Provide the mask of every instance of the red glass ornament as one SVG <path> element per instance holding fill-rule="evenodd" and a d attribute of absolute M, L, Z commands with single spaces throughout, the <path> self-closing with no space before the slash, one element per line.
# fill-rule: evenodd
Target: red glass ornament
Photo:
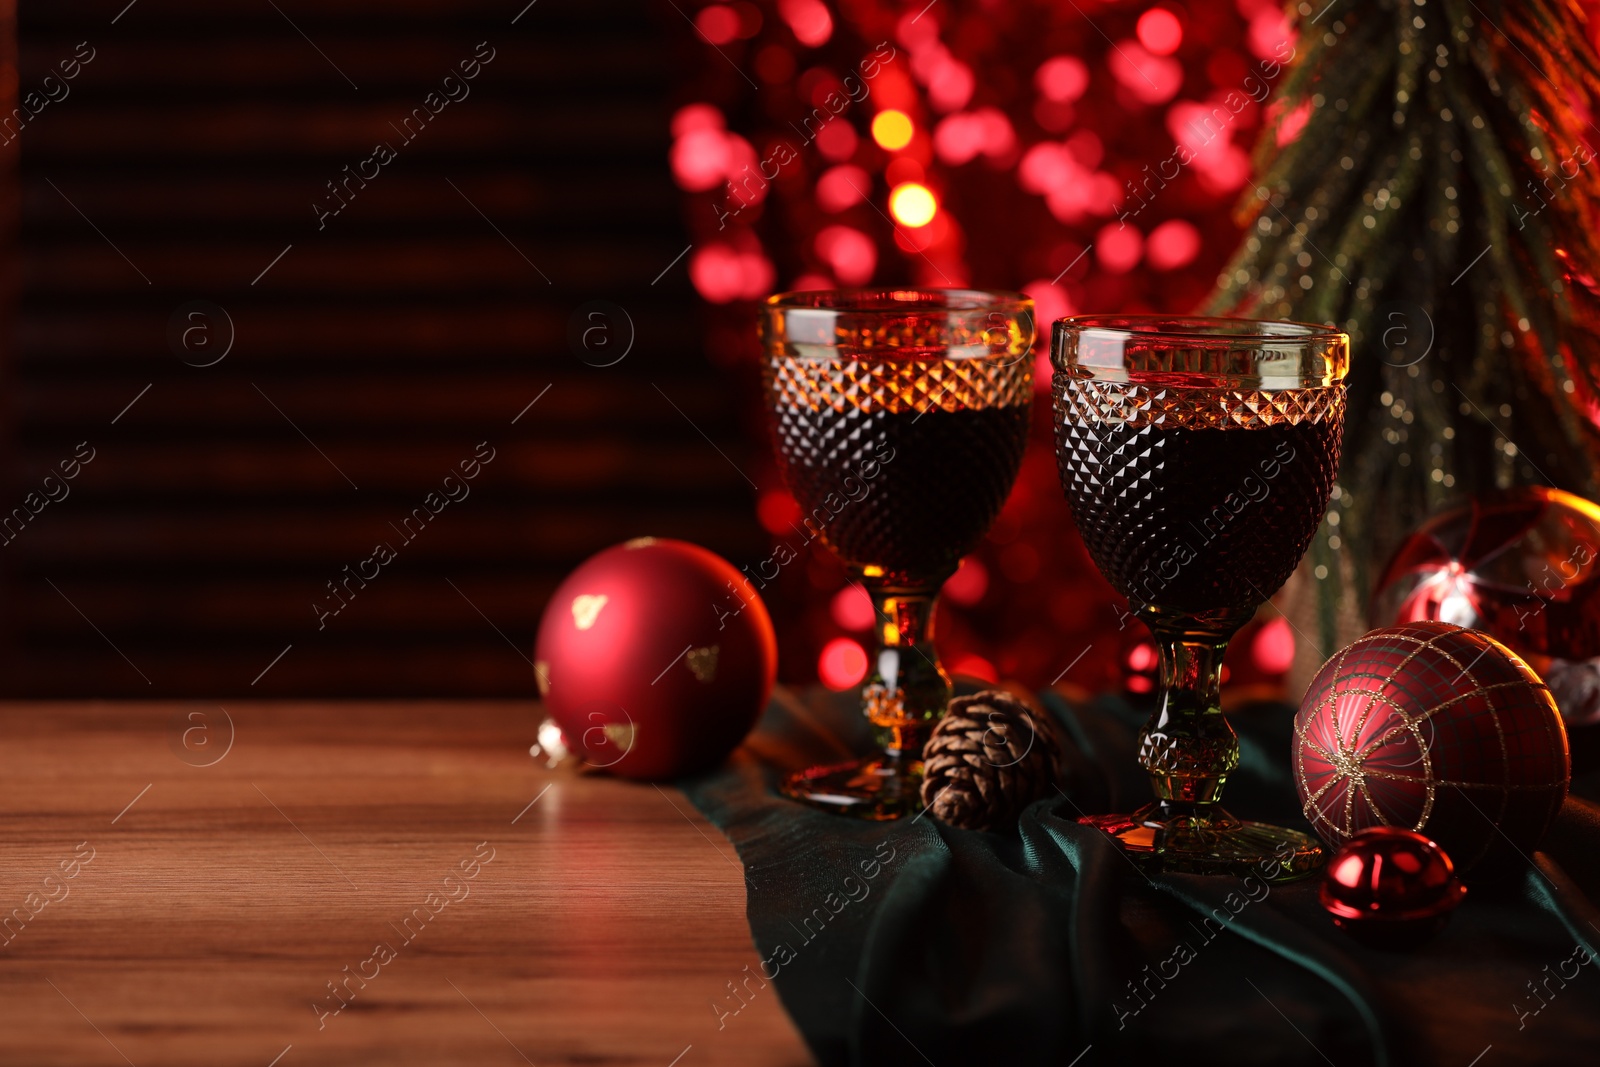
<path fill-rule="evenodd" d="M 758 718 L 776 680 L 776 639 L 767 609 L 747 579 L 727 561 L 705 549 L 682 541 L 642 538 L 602 551 L 583 563 L 557 588 L 545 610 L 537 636 L 535 672 L 547 711 L 589 763 L 630 778 L 657 779 L 680 776 L 716 765 L 744 739 Z"/>
<path fill-rule="evenodd" d="M 1442 513 L 1428 521 L 1404 542 L 1379 579 L 1373 602 L 1373 623 L 1381 626 L 1436 619 L 1482 630 L 1520 652 L 1578 661 L 1600 656 L 1600 506 L 1569 493 L 1543 487 L 1526 487 Z"/>
<path fill-rule="evenodd" d="M 1337 843 L 1370 826 L 1390 825 L 1424 831 L 1455 857 L 1461 870 L 1514 861 L 1537 846 L 1565 797 L 1571 771 L 1565 730 L 1548 688 L 1520 658 L 1486 634 L 1440 622 L 1424 622 L 1373 631 L 1333 656 L 1313 680 L 1295 720 L 1294 761 L 1301 806 L 1321 837 Z"/>
<path fill-rule="evenodd" d="M 1466 894 L 1448 855 L 1438 844 L 1419 833 L 1396 827 L 1375 827 L 1359 832 L 1337 852 L 1326 868 L 1319 891 L 1319 901 L 1341 930 L 1374 947 L 1394 949 L 1416 946 L 1436 934 Z"/>

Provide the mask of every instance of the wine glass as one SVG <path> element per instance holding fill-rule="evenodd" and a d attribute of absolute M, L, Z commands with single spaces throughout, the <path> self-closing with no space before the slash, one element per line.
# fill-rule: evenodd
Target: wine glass
<path fill-rule="evenodd" d="M 1060 479 L 1080 534 L 1099 570 L 1151 629 L 1160 659 L 1160 704 L 1140 736 L 1139 761 L 1149 775 L 1156 800 L 1130 814 L 1088 816 L 1083 821 L 1109 832 L 1131 858 L 1147 868 L 1208 873 L 1266 871 L 1276 880 L 1303 877 L 1325 860 L 1317 840 L 1297 831 L 1236 819 L 1218 804 L 1225 782 L 1239 760 L 1238 739 L 1221 711 L 1219 693 L 1223 654 L 1231 637 L 1294 571 L 1321 521 L 1338 465 L 1343 429 L 1349 337 L 1335 329 L 1289 322 L 1098 315 L 1066 318 L 1055 322 L 1052 354 L 1056 449 Z"/>
<path fill-rule="evenodd" d="M 863 693 L 863 711 L 874 725 L 882 752 L 866 760 L 798 772 L 783 784 L 784 794 L 826 809 L 867 819 L 888 820 L 920 810 L 921 750 L 949 701 L 952 687 L 933 646 L 933 614 L 938 590 L 993 522 L 1013 486 L 1027 440 L 1032 398 L 1030 353 L 1035 331 L 1031 301 L 1019 294 L 968 290 L 898 289 L 797 292 L 768 297 L 762 316 L 763 374 L 775 449 L 788 486 L 805 514 L 774 558 L 781 562 L 815 538 L 830 548 L 872 598 L 878 635 Z"/>

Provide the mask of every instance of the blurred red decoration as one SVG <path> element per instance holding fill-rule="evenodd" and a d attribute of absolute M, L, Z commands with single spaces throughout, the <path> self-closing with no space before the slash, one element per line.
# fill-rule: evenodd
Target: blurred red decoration
<path fill-rule="evenodd" d="M 1373 601 L 1373 620 L 1380 625 L 1435 619 L 1484 630 L 1515 649 L 1572 661 L 1600 656 L 1600 506 L 1569 493 L 1544 487 L 1524 487 L 1491 500 L 1477 500 L 1431 519 L 1404 542 L 1381 575 Z"/>
<path fill-rule="evenodd" d="M 1569 726 L 1600 721 L 1600 506 L 1570 493 L 1536 486 L 1514 489 L 1490 499 L 1474 501 L 1434 517 L 1406 539 L 1383 572 L 1373 598 L 1372 621 L 1378 625 L 1435 619 L 1484 630 L 1526 658 L 1551 686 Z"/>
<path fill-rule="evenodd" d="M 1427 833 L 1455 857 L 1462 870 L 1518 861 L 1537 846 L 1566 796 L 1570 772 L 1566 733 L 1550 692 L 1528 665 L 1489 635 L 1439 622 L 1421 622 L 1373 631 L 1334 655 L 1312 681 L 1295 720 L 1294 764 L 1300 798 L 1307 820 L 1330 842 L 1342 841 L 1371 826 L 1397 826 Z"/>
<path fill-rule="evenodd" d="M 643 538 L 601 551 L 574 570 L 553 594 L 541 621 L 536 644 L 536 676 L 546 709 L 570 745 L 581 752 L 589 764 L 632 779 L 660 779 L 691 773 L 717 764 L 733 750 L 753 727 L 774 684 L 777 653 L 772 624 L 762 601 L 748 580 L 728 562 L 701 547 L 680 541 Z"/>
<path fill-rule="evenodd" d="M 1397 949 L 1415 947 L 1437 934 L 1466 893 L 1446 852 L 1424 835 L 1397 827 L 1376 827 L 1359 832 L 1336 853 L 1325 870 L 1318 899 L 1342 931 L 1376 948 Z"/>
<path fill-rule="evenodd" d="M 672 126 L 671 158 L 692 242 L 690 281 L 707 301 L 709 357 L 754 377 L 756 346 L 751 303 L 758 280 L 770 275 L 774 289 L 879 284 L 1016 288 L 1033 297 L 1044 338 L 1053 319 L 1080 311 L 1187 312 L 1209 293 L 1239 234 L 1229 209 L 1251 174 L 1247 150 L 1269 112 L 1263 60 L 1286 55 L 1292 36 L 1276 0 L 1234 0 L 1234 4 L 1076 4 L 1055 0 L 905 2 L 878 0 L 763 0 L 756 4 L 691 2 L 684 10 L 700 27 Z M 1089 563 L 1071 527 L 1048 448 L 1027 460 L 1001 519 L 973 556 L 988 580 L 980 597 L 963 601 L 960 580 L 940 611 L 941 648 L 950 662 L 981 658 L 1002 678 L 1090 690 L 1121 685 L 1129 643 L 1146 636 Z M 847 576 L 813 544 L 764 591 L 780 622 L 785 680 L 804 683 L 844 654 L 830 642 L 858 634 L 833 609 Z M 1241 633 L 1229 684 L 1261 696 L 1283 681 Z M 757 458 L 760 518 L 776 543 L 791 537 L 776 469 Z M 920 213 L 901 214 L 893 197 L 910 184 L 927 191 Z M 1036 387 L 1047 409 L 1047 344 L 1039 345 Z M 1149 677 L 1134 672 L 1128 685 L 1143 688 Z M 740 11 L 737 34 L 724 10 Z M 1050 420 L 1034 419 L 1043 442 Z"/>

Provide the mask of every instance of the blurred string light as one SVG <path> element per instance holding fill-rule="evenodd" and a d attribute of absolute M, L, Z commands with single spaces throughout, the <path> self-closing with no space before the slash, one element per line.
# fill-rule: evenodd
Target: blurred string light
<path fill-rule="evenodd" d="M 873 139 L 879 146 L 887 151 L 898 151 L 910 144 L 915 133 L 915 126 L 910 117 L 898 109 L 889 108 L 879 112 L 871 121 L 871 131 Z"/>
<path fill-rule="evenodd" d="M 1283 138 L 1298 135 L 1297 116 L 1271 113 L 1270 101 L 1237 96 L 1295 32 L 1277 0 L 1128 0 L 1090 5 L 1059 0 L 942 0 L 685 0 L 705 49 L 671 123 L 670 167 L 685 196 L 689 279 L 706 301 L 725 306 L 707 318 L 706 351 L 723 366 L 748 366 L 754 343 L 748 304 L 773 289 L 882 284 L 1011 286 L 1033 297 L 1040 322 L 1082 311 L 1188 311 L 1212 288 L 1216 271 L 1238 239 L 1228 211 L 1251 177 L 1248 148 L 1268 117 Z M 990 536 L 947 585 L 939 631 L 948 662 L 969 673 L 1049 683 L 1087 643 L 1093 648 L 1064 682 L 1147 676 L 1126 663 L 1136 626 L 1118 632 L 1110 594 L 1081 557 L 1066 527 L 1052 458 L 1043 450 L 1026 456 L 1017 487 Z M 776 583 L 795 604 L 779 619 L 787 671 L 811 664 L 827 684 L 848 688 L 864 677 L 872 607 L 826 552 L 813 543 Z M 1285 661 L 1285 630 L 1267 624 L 1240 634 L 1231 677 L 1257 680 Z M 775 541 L 793 536 L 800 510 L 788 493 L 773 488 L 757 497 L 759 520 Z M 1035 353 L 1037 389 L 1049 391 L 1048 353 L 1042 344 Z M 662 265 L 680 249 L 662 249 Z"/>
<path fill-rule="evenodd" d="M 914 228 L 926 226 L 933 221 L 938 209 L 937 201 L 932 191 L 920 183 L 906 182 L 895 187 L 889 198 L 891 214 L 901 224 Z"/>

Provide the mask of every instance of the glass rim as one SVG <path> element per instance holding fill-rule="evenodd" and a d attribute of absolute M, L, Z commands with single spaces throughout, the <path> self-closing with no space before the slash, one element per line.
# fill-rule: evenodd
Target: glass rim
<path fill-rule="evenodd" d="M 867 316 L 873 315 L 896 316 L 919 313 L 1002 312 L 1019 313 L 1033 311 L 1033 299 L 1020 292 L 1009 290 L 904 286 L 900 287 L 848 287 L 786 291 L 768 295 L 762 305 L 771 310 L 805 310 L 830 311 Z M 911 299 L 900 299 L 902 293 Z"/>
<path fill-rule="evenodd" d="M 1349 334 L 1335 327 L 1289 320 L 1148 314 L 1120 314 L 1098 313 L 1057 318 L 1053 324 L 1053 332 L 1072 331 L 1081 335 L 1098 334 L 1155 343 L 1168 342 L 1190 346 L 1232 344 L 1242 348 L 1283 345 L 1350 344 Z"/>

